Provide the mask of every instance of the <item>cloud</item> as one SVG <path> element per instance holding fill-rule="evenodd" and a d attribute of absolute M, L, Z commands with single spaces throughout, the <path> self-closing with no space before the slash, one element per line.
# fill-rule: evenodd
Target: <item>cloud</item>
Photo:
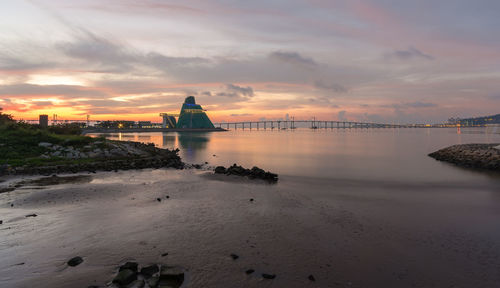
<path fill-rule="evenodd" d="M 12 85 L 0 85 L 0 95 L 5 96 L 69 96 L 73 97 L 74 96 L 94 98 L 97 97 L 105 97 L 108 95 L 99 90 L 86 87 L 82 86 L 72 85 L 46 85 L 24 84 L 14 84 Z"/>
<path fill-rule="evenodd" d="M 249 87 L 251 86 L 246 87 L 242 87 L 237 85 L 231 84 L 226 84 L 225 89 L 226 87 L 226 91 L 223 92 L 219 92 L 214 95 L 218 96 L 234 98 L 250 98 L 254 96 L 254 93 L 253 88 Z"/>
<path fill-rule="evenodd" d="M 305 57 L 296 52 L 275 51 L 268 55 L 272 59 L 273 59 L 295 65 L 302 66 L 308 68 L 314 68 L 318 66 L 318 64 L 311 58 Z"/>
<path fill-rule="evenodd" d="M 323 82 L 319 80 L 318 80 L 314 82 L 314 87 L 318 88 L 319 89 L 331 91 L 338 93 L 343 93 L 347 92 L 347 88 L 339 84 L 334 83 L 330 84 L 326 84 Z"/>
<path fill-rule="evenodd" d="M 249 116 L 253 116 L 253 114 L 247 113 L 244 113 L 240 114 L 230 114 L 231 117 L 236 117 Z"/>
<path fill-rule="evenodd" d="M 413 47 L 410 47 L 406 50 L 397 50 L 390 53 L 387 53 L 385 56 L 386 59 L 409 60 L 419 59 L 428 60 L 430 61 L 436 59 L 432 56 L 424 53 L 417 49 Z"/>
<path fill-rule="evenodd" d="M 381 107 L 389 108 L 393 108 L 398 110 L 403 109 L 414 108 L 418 109 L 423 108 L 428 108 L 437 107 L 438 105 L 434 103 L 415 101 L 417 102 L 397 103 L 395 104 L 381 105 Z"/>

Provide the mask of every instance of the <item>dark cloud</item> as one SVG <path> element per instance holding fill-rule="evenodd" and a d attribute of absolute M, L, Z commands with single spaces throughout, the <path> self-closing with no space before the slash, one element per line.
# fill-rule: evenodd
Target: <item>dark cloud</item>
<path fill-rule="evenodd" d="M 272 59 L 273 59 L 295 65 L 297 65 L 309 68 L 314 68 L 318 66 L 318 64 L 311 58 L 305 57 L 296 52 L 295 52 L 274 51 L 268 56 Z"/>
<path fill-rule="evenodd" d="M 233 91 L 240 94 L 241 95 L 247 97 L 252 97 L 254 96 L 254 92 L 252 88 L 248 86 L 247 87 L 243 87 L 232 84 L 226 84 L 226 86 L 229 91 Z"/>
<path fill-rule="evenodd" d="M 413 47 L 411 47 L 406 50 L 397 50 L 387 54 L 385 56 L 386 59 L 411 60 L 418 59 L 430 60 L 432 60 L 436 59 L 432 56 L 424 53 L 417 49 Z"/>
<path fill-rule="evenodd" d="M 254 93 L 253 88 L 249 87 L 242 87 L 237 85 L 231 84 L 226 84 L 226 88 L 225 86 L 226 91 L 216 93 L 215 95 L 217 96 L 234 98 L 238 98 L 245 99 L 250 98 L 254 96 Z"/>
<path fill-rule="evenodd" d="M 314 87 L 318 88 L 319 89 L 331 91 L 338 93 L 343 93 L 347 92 L 347 88 L 339 84 L 334 83 L 330 84 L 326 84 L 323 82 L 319 80 L 318 80 L 314 82 Z"/>
<path fill-rule="evenodd" d="M 24 60 L 14 56 L 10 55 L 2 55 L 2 53 L 0 50 L 0 70 L 9 71 L 16 71 L 35 70 L 46 69 L 54 67 L 55 63 L 48 61 L 41 61 L 35 62 Z"/>

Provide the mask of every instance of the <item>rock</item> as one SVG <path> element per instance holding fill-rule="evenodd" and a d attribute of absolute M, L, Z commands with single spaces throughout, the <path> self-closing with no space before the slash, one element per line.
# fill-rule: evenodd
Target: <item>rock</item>
<path fill-rule="evenodd" d="M 226 172 L 226 168 L 222 166 L 217 166 L 214 171 L 217 174 L 225 174 Z"/>
<path fill-rule="evenodd" d="M 201 169 L 201 165 L 199 164 L 193 164 L 193 167 L 196 169 Z"/>
<path fill-rule="evenodd" d="M 165 253 L 161 254 L 162 257 L 164 257 L 168 255 L 168 253 Z"/>
<path fill-rule="evenodd" d="M 269 274 L 263 273 L 262 276 L 264 279 L 275 279 L 276 277 L 276 275 L 274 274 Z"/>
<path fill-rule="evenodd" d="M 119 271 L 125 270 L 126 269 L 130 270 L 134 272 L 137 272 L 138 270 L 138 263 L 136 262 L 126 262 L 126 263 L 121 266 L 120 265 Z"/>
<path fill-rule="evenodd" d="M 254 273 L 256 271 L 253 269 L 249 269 L 244 272 L 249 275 L 250 274 Z"/>
<path fill-rule="evenodd" d="M 161 202 L 161 198 L 159 198 L 155 199 L 159 202 Z"/>
<path fill-rule="evenodd" d="M 3 220 L 0 220 L 0 224 L 3 224 Z"/>
<path fill-rule="evenodd" d="M 183 269 L 179 267 L 163 266 L 162 265 L 160 276 L 160 286 L 172 287 L 172 288 L 176 287 L 180 287 L 184 281 L 184 273 Z"/>
<path fill-rule="evenodd" d="M 136 280 L 134 281 L 125 287 L 130 288 L 142 288 L 146 285 L 145 284 L 144 280 Z"/>
<path fill-rule="evenodd" d="M 37 214 L 29 214 L 24 217 L 37 217 Z"/>
<path fill-rule="evenodd" d="M 234 260 L 236 260 L 240 257 L 238 255 L 234 254 L 230 254 L 230 257 Z"/>
<path fill-rule="evenodd" d="M 159 276 L 154 276 L 156 277 L 152 277 L 147 281 L 149 286 L 149 287 L 154 288 L 158 287 L 159 281 L 160 280 Z"/>
<path fill-rule="evenodd" d="M 308 278 L 310 281 L 315 282 L 316 280 L 314 276 L 313 275 L 309 275 Z"/>
<path fill-rule="evenodd" d="M 131 283 L 136 280 L 137 280 L 137 273 L 129 269 L 124 269 L 120 271 L 119 272 L 112 282 L 122 286 L 127 285 Z"/>
<path fill-rule="evenodd" d="M 71 258 L 67 263 L 68 266 L 73 267 L 74 267 L 82 263 L 83 261 L 83 260 L 80 256 L 76 256 L 76 257 Z"/>
<path fill-rule="evenodd" d="M 159 268 L 158 265 L 154 264 L 155 265 L 152 265 L 144 267 L 140 270 L 140 274 L 144 276 L 144 277 L 148 279 L 149 278 L 155 274 L 159 272 Z"/>
<path fill-rule="evenodd" d="M 253 202 L 255 200 L 252 198 L 248 201 Z"/>
<path fill-rule="evenodd" d="M 166 197 L 166 199 L 169 199 L 170 198 L 168 194 Z"/>
<path fill-rule="evenodd" d="M 39 142 L 38 145 L 40 147 L 49 148 L 53 146 L 53 145 L 52 143 L 44 142 Z"/>

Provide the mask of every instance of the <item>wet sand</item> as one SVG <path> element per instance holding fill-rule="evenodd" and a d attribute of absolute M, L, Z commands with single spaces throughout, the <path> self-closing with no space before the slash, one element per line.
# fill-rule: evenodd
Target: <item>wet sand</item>
<path fill-rule="evenodd" d="M 148 169 L 137 171 L 125 171 L 92 174 L 90 181 L 44 186 L 34 183 L 0 195 L 0 283 L 0 287 L 87 287 L 91 285 L 104 286 L 112 280 L 120 264 L 132 260 L 145 264 L 159 263 L 184 267 L 188 272 L 184 287 L 497 287 L 500 282 L 500 230 L 497 225 L 500 214 L 500 185 L 498 181 L 424 183 L 420 182 L 366 181 L 355 179 L 326 179 L 280 175 L 280 181 L 273 185 L 230 177 L 230 181 L 195 170 Z M 67 267 L 66 262 L 75 256 L 81 256 L 85 262 L 75 267 Z M 274 280 L 262 279 L 261 273 L 277 274 Z M 3 188 L 20 178 L 0 183 Z M 257 271 L 249 276 L 244 272 L 249 269 Z M 240 257 L 235 261 L 231 257 L 232 252 Z M 308 275 L 314 275 L 315 283 L 309 280 Z M 34 213 L 38 217 L 24 217 Z"/>

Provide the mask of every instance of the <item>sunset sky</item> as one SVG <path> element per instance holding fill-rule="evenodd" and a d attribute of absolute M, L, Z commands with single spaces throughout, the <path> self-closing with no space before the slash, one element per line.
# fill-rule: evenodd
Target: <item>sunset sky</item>
<path fill-rule="evenodd" d="M 421 0 L 404 1 L 400 0 L 218 1 L 91 0 L 79 1 L 55 0 L 2 0 L 0 6 L 0 107 L 17 119 L 37 119 L 39 114 L 58 114 L 59 119 L 85 119 L 88 113 L 93 120 L 119 119 L 160 121 L 159 112 L 177 113 L 185 97 L 191 95 L 206 109 L 214 122 L 284 118 L 287 113 L 297 119 L 343 120 L 414 123 L 442 122 L 451 117 L 481 116 L 500 113 L 500 0 Z"/>

